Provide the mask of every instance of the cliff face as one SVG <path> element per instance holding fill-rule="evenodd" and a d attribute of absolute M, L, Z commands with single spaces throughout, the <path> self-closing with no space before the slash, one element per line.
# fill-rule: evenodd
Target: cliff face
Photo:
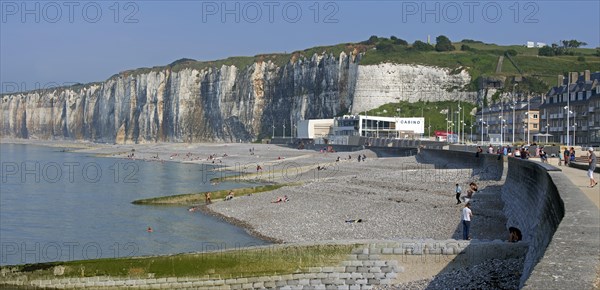
<path fill-rule="evenodd" d="M 170 67 L 138 74 L 122 73 L 98 84 L 3 95 L 1 102 L 0 131 L 2 135 L 23 138 L 92 140 L 98 142 L 138 143 L 155 142 L 247 141 L 260 137 L 271 136 L 274 125 L 276 135 L 281 136 L 284 124 L 287 137 L 290 133 L 290 122 L 295 125 L 298 120 L 316 118 L 330 118 L 340 113 L 357 112 L 400 100 L 432 100 L 455 99 L 474 101 L 474 94 L 446 92 L 448 88 L 465 86 L 471 80 L 465 71 L 452 75 L 447 69 L 402 65 L 359 66 L 360 57 L 342 53 L 338 56 L 328 55 L 315 55 L 310 59 L 301 58 L 282 66 L 270 62 L 256 62 L 246 67 L 224 66 L 199 70 L 190 68 L 174 71 Z"/>

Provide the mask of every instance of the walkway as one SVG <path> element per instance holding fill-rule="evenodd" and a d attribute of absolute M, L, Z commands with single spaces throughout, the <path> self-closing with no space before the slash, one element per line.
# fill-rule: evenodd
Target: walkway
<path fill-rule="evenodd" d="M 564 166 L 558 166 L 571 182 L 577 187 L 600 209 L 600 184 L 596 185 L 593 189 L 589 187 L 589 179 L 587 175 L 587 170 L 584 170 L 570 167 Z M 555 166 L 557 165 L 558 160 L 555 158 L 549 158 L 549 164 Z M 600 182 L 600 175 L 595 172 L 595 180 Z M 531 158 L 531 160 L 540 161 L 540 158 Z"/>

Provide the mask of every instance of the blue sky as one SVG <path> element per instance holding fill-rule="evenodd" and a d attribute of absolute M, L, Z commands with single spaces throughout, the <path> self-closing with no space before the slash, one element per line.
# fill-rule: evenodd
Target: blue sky
<path fill-rule="evenodd" d="M 455 41 L 467 38 L 500 44 L 524 44 L 527 40 L 550 43 L 565 39 L 575 39 L 587 42 L 589 47 L 600 47 L 600 1 L 226 1 L 67 1 L 2 1 L 0 15 L 0 76 L 3 93 L 80 82 L 102 81 L 123 70 L 163 65 L 184 57 L 200 60 L 222 59 L 231 56 L 246 56 L 274 52 L 289 52 L 317 46 L 366 40 L 372 35 L 389 37 L 393 35 L 411 42 L 444 35 Z"/>

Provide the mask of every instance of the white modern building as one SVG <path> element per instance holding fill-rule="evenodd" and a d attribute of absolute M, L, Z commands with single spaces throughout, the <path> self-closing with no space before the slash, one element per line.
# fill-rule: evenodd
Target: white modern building
<path fill-rule="evenodd" d="M 333 131 L 333 136 L 358 136 L 365 137 L 388 138 L 408 138 L 418 134 L 424 134 L 424 117 L 412 118 L 384 117 L 353 115 L 346 115 L 334 118 Z"/>

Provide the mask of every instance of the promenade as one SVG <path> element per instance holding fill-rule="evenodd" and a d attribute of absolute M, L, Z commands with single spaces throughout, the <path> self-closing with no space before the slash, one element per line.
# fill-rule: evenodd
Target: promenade
<path fill-rule="evenodd" d="M 600 208 L 600 185 L 596 185 L 593 189 L 589 187 L 589 179 L 587 175 L 587 170 L 584 170 L 566 166 L 557 166 L 573 184 L 577 187 L 595 204 L 597 208 Z M 549 164 L 555 166 L 558 164 L 558 160 L 555 158 L 549 158 Z M 600 174 L 595 173 L 595 180 L 600 182 Z M 533 160 L 540 162 L 540 158 L 530 158 Z"/>

